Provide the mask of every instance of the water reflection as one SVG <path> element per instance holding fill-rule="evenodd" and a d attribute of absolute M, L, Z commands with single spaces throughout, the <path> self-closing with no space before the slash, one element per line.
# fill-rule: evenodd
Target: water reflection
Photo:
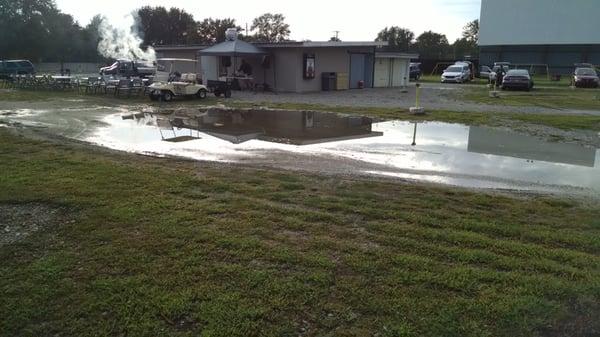
<path fill-rule="evenodd" d="M 253 140 L 259 140 L 277 143 L 299 145 L 306 145 L 382 136 L 382 132 L 372 132 L 373 120 L 367 117 L 347 116 L 331 113 L 308 111 L 289 111 L 258 109 L 219 109 L 213 108 L 205 110 L 184 109 L 161 115 L 157 117 L 157 125 L 163 137 L 162 130 L 169 130 L 175 128 L 193 130 L 236 144 L 240 144 Z"/>
<path fill-rule="evenodd" d="M 490 154 L 502 156 L 557 163 L 561 163 L 580 166 L 594 167 L 596 159 L 596 150 L 580 146 L 576 144 L 558 143 L 548 143 L 536 138 L 488 128 L 478 127 L 470 127 L 469 136 L 468 151 L 473 153 Z"/>
<path fill-rule="evenodd" d="M 474 187 L 513 188 L 532 190 L 547 190 L 573 188 L 592 190 L 594 194 L 600 193 L 600 169 L 596 160 L 597 150 L 573 144 L 548 143 L 535 138 L 489 128 L 443 123 L 414 123 L 398 121 L 375 123 L 369 118 L 337 115 L 332 113 L 279 111 L 257 109 L 241 110 L 205 109 L 201 110 L 178 110 L 167 113 L 133 116 L 133 120 L 122 120 L 121 116 L 109 116 L 104 120 L 109 126 L 98 130 L 89 140 L 102 145 L 124 150 L 159 155 L 174 155 L 203 160 L 246 163 L 338 173 L 369 173 Z"/>

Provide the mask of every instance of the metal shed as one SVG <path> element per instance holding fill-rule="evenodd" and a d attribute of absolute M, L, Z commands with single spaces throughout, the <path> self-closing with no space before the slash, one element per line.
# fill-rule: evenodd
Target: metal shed
<path fill-rule="evenodd" d="M 410 63 L 411 59 L 416 59 L 420 56 L 416 54 L 403 53 L 387 52 L 380 52 L 375 55 L 374 87 L 379 88 L 401 87 L 409 85 L 410 75 Z"/>

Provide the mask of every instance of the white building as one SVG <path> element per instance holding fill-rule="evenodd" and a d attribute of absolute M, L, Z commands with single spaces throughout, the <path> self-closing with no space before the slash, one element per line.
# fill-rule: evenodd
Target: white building
<path fill-rule="evenodd" d="M 514 64 L 533 64 L 548 65 L 553 73 L 568 73 L 572 71 L 575 63 L 589 63 L 600 65 L 600 0 L 482 0 L 479 44 L 481 48 L 480 63 L 487 65 L 500 61 L 512 62 Z"/>

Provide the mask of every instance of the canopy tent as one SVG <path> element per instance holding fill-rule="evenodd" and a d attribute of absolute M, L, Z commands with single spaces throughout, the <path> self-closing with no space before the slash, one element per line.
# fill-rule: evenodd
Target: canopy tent
<path fill-rule="evenodd" d="M 205 49 L 201 50 L 198 54 L 201 56 L 228 57 L 233 57 L 233 65 L 234 73 L 237 69 L 237 57 L 263 57 L 269 55 L 268 52 L 249 43 L 237 39 L 237 37 L 233 37 L 228 40 Z M 276 87 L 276 71 L 274 66 L 273 69 L 273 87 Z M 263 67 L 263 86 L 266 86 L 266 68 Z"/>
<path fill-rule="evenodd" d="M 254 56 L 267 55 L 267 52 L 249 43 L 237 39 L 232 41 L 226 41 L 200 51 L 199 54 L 203 56 L 230 56 L 234 57 L 245 56 Z"/>

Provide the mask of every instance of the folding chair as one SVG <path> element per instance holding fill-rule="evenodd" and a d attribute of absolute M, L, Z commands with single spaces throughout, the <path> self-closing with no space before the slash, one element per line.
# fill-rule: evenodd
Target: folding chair
<path fill-rule="evenodd" d="M 132 81 L 127 79 L 120 79 L 115 89 L 115 96 L 119 97 L 121 93 L 122 92 L 127 92 L 127 96 L 130 97 L 132 90 Z"/>

